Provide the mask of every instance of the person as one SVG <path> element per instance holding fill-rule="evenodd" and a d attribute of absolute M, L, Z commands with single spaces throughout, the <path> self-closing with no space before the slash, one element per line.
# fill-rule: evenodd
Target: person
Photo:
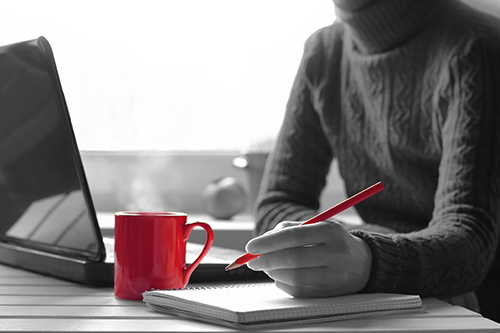
<path fill-rule="evenodd" d="M 481 310 L 499 314 L 499 282 L 500 178 L 500 37 L 498 20 L 455 0 L 334 0 L 337 19 L 332 25 L 318 30 L 306 42 L 302 59 L 292 87 L 283 123 L 267 164 L 256 209 L 256 237 L 248 242 L 246 249 L 249 253 L 262 255 L 246 264 L 252 269 L 265 271 L 275 281 L 277 286 L 295 297 L 329 296 L 361 292 L 394 292 L 436 297 L 479 310 L 474 291 L 484 284 L 489 298 Z M 349 197 L 381 180 L 385 190 L 354 206 L 364 224 L 353 228 L 335 219 L 303 226 L 296 225 L 317 214 L 327 175 L 335 158 Z"/>

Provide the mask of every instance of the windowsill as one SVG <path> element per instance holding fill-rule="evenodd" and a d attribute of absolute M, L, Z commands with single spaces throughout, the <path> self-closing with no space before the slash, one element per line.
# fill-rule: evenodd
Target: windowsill
<path fill-rule="evenodd" d="M 141 210 L 182 211 L 190 214 L 207 215 L 203 194 L 205 187 L 214 180 L 224 177 L 234 177 L 249 195 L 249 177 L 246 170 L 233 166 L 233 159 L 241 155 L 237 152 L 213 151 L 122 151 L 113 152 L 93 151 L 81 151 L 82 159 L 96 210 L 100 212 L 112 212 L 128 210 Z M 345 199 L 343 183 L 334 164 L 328 178 L 328 185 L 325 189 L 321 201 L 323 210 L 335 203 Z M 253 202 L 248 202 L 246 207 L 242 214 L 250 215 Z"/>
<path fill-rule="evenodd" d="M 224 221 L 220 220 L 216 220 L 207 215 L 188 215 L 188 222 L 192 222 L 199 221 L 209 223 L 214 232 L 214 241 L 213 245 L 232 249 L 243 250 L 247 242 L 253 237 L 254 223 L 252 216 L 243 214 L 234 217 L 230 220 Z M 114 237 L 114 213 L 98 213 L 98 219 L 101 230 L 104 237 Z M 205 231 L 200 228 L 194 228 L 190 234 L 189 241 L 194 243 L 203 244 L 205 243 L 206 235 Z"/>
<path fill-rule="evenodd" d="M 81 151 L 82 159 L 95 207 L 97 211 L 104 236 L 114 236 L 114 212 L 135 210 L 146 211 L 179 211 L 188 213 L 188 221 L 200 220 L 210 223 L 215 233 L 214 245 L 242 250 L 249 239 L 253 238 L 254 222 L 251 213 L 252 202 L 248 198 L 247 207 L 230 221 L 216 220 L 208 215 L 204 202 L 203 191 L 210 182 L 221 177 L 234 177 L 244 188 L 248 195 L 250 178 L 246 170 L 233 166 L 233 159 L 241 155 L 237 152 L 216 151 L 119 151 L 115 152 L 91 151 Z M 342 182 L 334 165 L 328 179 L 328 185 L 322 196 L 322 210 L 345 199 Z M 204 243 L 205 232 L 195 227 L 189 240 L 196 243 Z M 350 220 L 351 213 L 347 212 L 346 218 Z"/>
<path fill-rule="evenodd" d="M 214 246 L 243 250 L 247 242 L 254 237 L 254 229 L 255 223 L 253 217 L 247 214 L 242 214 L 234 216 L 231 220 L 217 220 L 207 215 L 194 215 L 188 215 L 188 222 L 192 222 L 199 221 L 209 223 L 214 232 Z M 114 237 L 114 213 L 98 213 L 98 220 L 104 237 Z M 338 214 L 338 218 L 347 223 L 355 225 L 361 224 L 359 217 L 351 210 Z M 195 243 L 204 244 L 206 235 L 205 231 L 199 228 L 194 228 L 190 234 L 189 241 Z"/>

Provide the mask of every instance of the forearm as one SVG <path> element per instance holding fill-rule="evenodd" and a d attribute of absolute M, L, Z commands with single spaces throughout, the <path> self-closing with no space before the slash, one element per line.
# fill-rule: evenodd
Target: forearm
<path fill-rule="evenodd" d="M 266 170 L 260 196 L 259 197 L 256 215 L 257 224 L 256 233 L 261 234 L 271 229 L 280 222 L 285 221 L 304 221 L 317 214 L 320 205 L 319 200 L 321 192 L 325 185 L 330 163 L 331 153 L 327 151 L 320 157 L 312 158 L 317 163 L 313 166 L 308 163 L 299 163 L 299 161 L 310 161 L 311 157 L 301 157 L 304 155 L 299 149 L 294 151 L 286 150 L 281 150 L 270 155 L 270 162 Z M 322 161 L 320 166 L 318 161 Z"/>
<path fill-rule="evenodd" d="M 441 145 L 442 149 L 438 182 L 434 198 L 434 209 L 427 227 L 415 232 L 384 235 L 359 230 L 350 232 L 365 240 L 373 253 L 373 264 L 370 280 L 365 291 L 385 291 L 415 293 L 425 296 L 447 297 L 471 291 L 478 287 L 493 261 L 499 233 L 500 181 L 500 140 L 498 131 L 500 102 L 496 88 L 500 83 L 499 77 L 500 67 L 495 56 L 488 57 L 483 45 L 479 44 L 469 50 L 470 54 L 461 55 L 451 63 L 455 66 L 447 76 L 456 78 L 453 90 L 457 94 L 450 98 L 449 107 L 441 112 L 446 115 L 441 130 Z M 479 63 L 475 60 L 480 56 L 483 61 Z"/>
<path fill-rule="evenodd" d="M 307 219 L 317 214 L 320 205 L 319 198 L 326 184 L 326 177 L 330 169 L 333 153 L 330 143 L 323 130 L 320 118 L 313 105 L 311 87 L 304 71 L 305 64 L 302 63 L 293 85 L 284 120 L 276 143 L 268 161 L 264 175 L 257 206 L 257 233 L 260 234 L 273 228 L 277 223 L 287 220 L 298 221 Z"/>
<path fill-rule="evenodd" d="M 364 292 L 396 292 L 418 294 L 424 296 L 448 297 L 472 291 L 477 287 L 486 273 L 493 259 L 494 253 L 494 245 L 496 241 L 494 233 L 487 234 L 482 231 L 469 228 L 460 232 L 452 233 L 444 229 L 439 231 L 432 228 L 413 233 L 385 235 L 361 230 L 351 230 L 352 234 L 361 238 L 367 243 L 371 250 L 373 258 L 373 263 L 369 281 Z M 475 225 L 478 221 L 468 220 L 469 226 Z M 449 216 L 450 221 L 456 221 L 456 216 Z"/>

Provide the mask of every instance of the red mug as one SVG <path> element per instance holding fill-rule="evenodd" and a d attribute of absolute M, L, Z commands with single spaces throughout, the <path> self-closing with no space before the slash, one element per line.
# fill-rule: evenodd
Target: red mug
<path fill-rule="evenodd" d="M 114 293 L 117 298 L 132 300 L 142 300 L 142 293 L 147 290 L 153 289 L 183 289 L 188 283 L 190 276 L 203 258 L 208 252 L 213 242 L 214 234 L 209 224 L 201 222 L 187 223 L 187 214 L 172 212 L 116 212 L 115 217 L 115 252 L 114 275 Z M 194 227 L 200 227 L 206 230 L 207 236 L 204 248 L 196 260 L 187 267 L 185 259 L 187 239 Z"/>

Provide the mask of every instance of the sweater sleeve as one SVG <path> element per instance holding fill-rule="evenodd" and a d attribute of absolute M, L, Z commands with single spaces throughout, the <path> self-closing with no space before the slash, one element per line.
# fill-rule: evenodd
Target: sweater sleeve
<path fill-rule="evenodd" d="M 373 263 L 370 279 L 364 291 L 369 292 L 391 292 L 414 293 L 426 296 L 446 297 L 472 291 L 478 287 L 492 263 L 499 234 L 500 180 L 500 140 L 498 130 L 500 126 L 500 95 L 497 90 L 500 85 L 500 53 L 497 47 L 479 40 L 467 44 L 462 53 L 451 58 L 444 76 L 439 80 L 446 80 L 449 96 L 439 105 L 445 108 L 442 128 L 442 157 L 439 168 L 439 183 L 435 194 L 433 216 L 427 228 L 412 233 L 385 235 L 358 230 L 350 232 L 360 237 L 369 245 L 373 255 Z"/>
<path fill-rule="evenodd" d="M 304 54 L 294 81 L 286 108 L 285 116 L 275 146 L 269 157 L 261 186 L 259 198 L 257 204 L 257 219 L 256 233 L 260 234 L 271 229 L 278 223 L 282 221 L 301 221 L 313 216 L 318 212 L 320 195 L 326 184 L 326 178 L 333 156 L 331 146 L 323 131 L 320 115 L 316 112 L 314 103 L 317 99 L 312 91 L 311 84 L 317 84 L 324 72 L 326 59 L 325 52 L 326 47 L 340 59 L 339 50 L 340 46 L 333 37 L 338 34 L 339 26 L 335 25 L 319 31 L 312 35 L 305 44 Z M 329 43 L 334 45 L 324 46 L 324 42 Z"/>

